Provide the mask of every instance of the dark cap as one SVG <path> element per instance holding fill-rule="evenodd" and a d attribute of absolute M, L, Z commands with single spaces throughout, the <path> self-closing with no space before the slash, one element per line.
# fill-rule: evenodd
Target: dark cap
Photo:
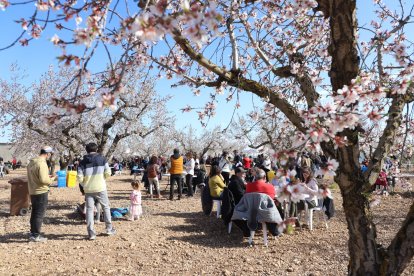
<path fill-rule="evenodd" d="M 243 167 L 236 167 L 235 170 L 236 175 L 238 173 L 245 173 L 246 172 Z"/>

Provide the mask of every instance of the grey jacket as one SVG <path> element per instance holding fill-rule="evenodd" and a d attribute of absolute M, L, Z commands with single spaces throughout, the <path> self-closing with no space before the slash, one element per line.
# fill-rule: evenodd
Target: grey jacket
<path fill-rule="evenodd" d="M 240 202 L 236 205 L 233 213 L 232 220 L 247 220 L 247 225 L 249 229 L 253 231 L 257 229 L 258 223 L 266 222 L 269 223 L 275 223 L 279 224 L 284 220 L 282 220 L 274 202 L 267 194 L 259 193 L 247 193 L 241 198 Z"/>

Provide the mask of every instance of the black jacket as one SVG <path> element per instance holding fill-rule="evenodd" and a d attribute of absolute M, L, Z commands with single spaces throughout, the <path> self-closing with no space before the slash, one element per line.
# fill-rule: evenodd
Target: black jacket
<path fill-rule="evenodd" d="M 335 216 L 335 211 L 334 202 L 332 198 L 326 197 L 323 201 L 323 207 L 325 207 L 325 214 L 327 215 L 328 219 L 333 218 L 331 217 Z"/>
<path fill-rule="evenodd" d="M 208 216 L 212 212 L 213 204 L 212 199 L 210 193 L 209 185 L 204 185 L 206 186 L 202 189 L 201 196 L 201 200 L 203 213 Z"/>
<path fill-rule="evenodd" d="M 225 187 L 223 191 L 222 198 L 221 212 L 221 216 L 223 220 L 226 227 L 231 220 L 233 214 L 234 208 L 235 205 L 233 196 L 231 191 L 226 187 Z"/>
<path fill-rule="evenodd" d="M 240 200 L 243 196 L 245 192 L 245 185 L 242 179 L 238 177 L 235 175 L 234 175 L 230 178 L 230 182 L 228 187 L 231 192 L 232 192 L 236 206 L 238 204 Z"/>

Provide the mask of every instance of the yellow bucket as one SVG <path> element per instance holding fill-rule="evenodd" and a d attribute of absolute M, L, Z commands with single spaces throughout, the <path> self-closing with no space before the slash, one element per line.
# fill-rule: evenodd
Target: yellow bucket
<path fill-rule="evenodd" d="M 67 187 L 72 188 L 76 186 L 76 182 L 77 172 L 75 171 L 68 171 L 67 174 Z"/>

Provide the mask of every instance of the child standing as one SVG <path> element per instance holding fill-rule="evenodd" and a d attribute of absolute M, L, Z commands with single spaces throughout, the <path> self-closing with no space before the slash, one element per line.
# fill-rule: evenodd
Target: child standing
<path fill-rule="evenodd" d="M 131 185 L 133 189 L 130 196 L 131 203 L 130 208 L 130 216 L 129 220 L 133 221 L 135 219 L 139 219 L 142 214 L 141 197 L 141 193 L 140 189 L 142 184 L 138 181 L 132 181 Z"/>

